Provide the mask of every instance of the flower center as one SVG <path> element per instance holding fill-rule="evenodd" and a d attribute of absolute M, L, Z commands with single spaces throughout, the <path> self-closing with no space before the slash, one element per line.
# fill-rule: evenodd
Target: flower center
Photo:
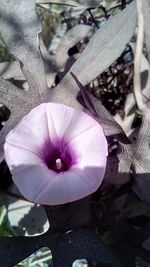
<path fill-rule="evenodd" d="M 66 171 L 70 169 L 72 165 L 76 163 L 75 154 L 71 148 L 67 145 L 67 148 L 60 140 L 58 143 L 58 141 L 53 144 L 51 143 L 46 143 L 44 147 L 44 156 L 43 158 L 48 168 L 58 173 Z"/>

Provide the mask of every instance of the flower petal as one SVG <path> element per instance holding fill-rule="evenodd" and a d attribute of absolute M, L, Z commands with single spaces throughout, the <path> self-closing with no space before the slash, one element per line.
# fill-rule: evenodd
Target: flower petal
<path fill-rule="evenodd" d="M 100 185 L 102 181 L 106 167 L 107 149 L 107 143 L 102 128 L 98 122 L 82 111 L 78 111 L 70 107 L 54 103 L 44 103 L 35 108 L 21 120 L 19 124 L 7 135 L 4 147 L 6 161 L 13 176 L 12 178 L 22 193 L 27 199 L 41 204 L 52 205 L 62 204 L 80 199 L 94 192 Z M 68 164 L 69 168 L 63 169 L 59 173 L 55 168 L 51 168 L 51 164 L 55 165 L 56 158 L 62 156 L 62 164 Z M 69 164 L 69 160 L 74 163 Z"/>
<path fill-rule="evenodd" d="M 41 148 L 48 137 L 49 136 L 47 123 L 46 108 L 45 104 L 41 104 L 35 108 L 30 111 L 31 112 L 22 118 L 22 119 L 15 128 L 10 131 L 6 138 L 6 143 L 12 144 L 24 149 L 24 148 L 35 153 L 39 154 Z"/>

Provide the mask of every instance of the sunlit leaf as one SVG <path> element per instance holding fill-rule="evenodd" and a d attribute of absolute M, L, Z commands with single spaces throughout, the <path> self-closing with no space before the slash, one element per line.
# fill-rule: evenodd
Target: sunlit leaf
<path fill-rule="evenodd" d="M 115 61 L 117 57 L 119 57 L 122 52 L 125 48 L 125 46 L 130 40 L 134 32 L 136 23 L 136 12 L 135 3 L 133 2 L 125 9 L 109 19 L 93 36 L 87 46 L 84 50 L 81 55 L 71 68 L 70 71 L 74 73 L 83 85 L 85 85 L 89 83 L 96 77 L 101 73 Z M 67 99 L 66 94 L 70 93 L 72 96 L 76 97 L 77 92 L 77 87 L 74 81 L 69 72 L 68 73 L 55 89 L 52 93 L 51 97 L 53 101 L 67 103 Z M 70 103 L 73 103 L 70 98 Z"/>
<path fill-rule="evenodd" d="M 41 31 L 41 25 L 35 8 L 36 6 L 34 0 L 22 0 L 18 2 L 17 1 L 13 2 L 7 0 L 5 1 L 1 1 L 0 6 L 0 14 L 1 12 L 0 21 L 0 29 L 1 35 L 5 42 L 8 48 L 10 53 L 14 55 L 20 62 L 22 67 L 22 71 L 27 80 L 29 84 L 31 93 L 37 96 L 37 104 L 39 100 L 43 101 L 46 97 L 46 83 L 44 71 L 44 67 L 39 49 L 38 35 Z M 26 16 L 23 15 L 26 14 Z"/>

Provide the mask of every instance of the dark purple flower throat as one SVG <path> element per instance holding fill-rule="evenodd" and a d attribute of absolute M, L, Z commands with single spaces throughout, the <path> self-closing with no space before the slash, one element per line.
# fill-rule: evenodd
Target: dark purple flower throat
<path fill-rule="evenodd" d="M 70 145 L 62 140 L 58 140 L 54 142 L 46 142 L 45 146 L 44 147 L 44 161 L 49 169 L 50 169 L 58 173 L 68 171 L 76 162 L 76 157 L 74 152 Z"/>

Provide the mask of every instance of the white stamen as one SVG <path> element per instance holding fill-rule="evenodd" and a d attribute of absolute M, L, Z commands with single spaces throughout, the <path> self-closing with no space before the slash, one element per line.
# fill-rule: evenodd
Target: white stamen
<path fill-rule="evenodd" d="M 57 159 L 56 160 L 56 167 L 58 170 L 62 168 L 62 163 L 60 158 L 59 158 Z"/>

